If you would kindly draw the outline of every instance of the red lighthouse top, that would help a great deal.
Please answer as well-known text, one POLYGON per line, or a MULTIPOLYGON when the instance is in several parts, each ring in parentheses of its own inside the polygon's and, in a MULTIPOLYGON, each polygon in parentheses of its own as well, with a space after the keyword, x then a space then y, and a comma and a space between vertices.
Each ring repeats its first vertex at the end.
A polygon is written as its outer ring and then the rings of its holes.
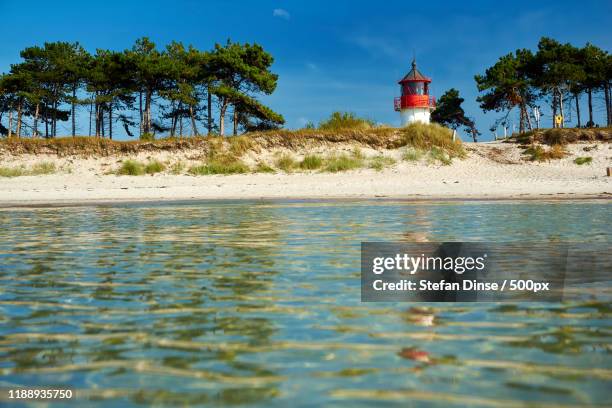
POLYGON ((394 99, 394 106, 396 111, 413 108, 424 108, 435 109, 435 98, 429 96, 429 85, 432 81, 431 79, 422 74, 418 71, 415 58, 412 62, 412 68, 398 83, 401 87, 401 97, 394 99))

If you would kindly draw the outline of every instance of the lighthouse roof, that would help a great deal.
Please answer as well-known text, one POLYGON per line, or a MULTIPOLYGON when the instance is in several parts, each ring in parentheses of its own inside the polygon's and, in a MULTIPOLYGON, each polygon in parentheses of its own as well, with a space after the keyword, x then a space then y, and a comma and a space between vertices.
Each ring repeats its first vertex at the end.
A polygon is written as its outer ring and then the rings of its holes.
POLYGON ((412 65, 412 69, 399 81, 400 84, 406 82, 431 82, 431 79, 425 76, 417 69, 416 60, 413 59, 412 65))

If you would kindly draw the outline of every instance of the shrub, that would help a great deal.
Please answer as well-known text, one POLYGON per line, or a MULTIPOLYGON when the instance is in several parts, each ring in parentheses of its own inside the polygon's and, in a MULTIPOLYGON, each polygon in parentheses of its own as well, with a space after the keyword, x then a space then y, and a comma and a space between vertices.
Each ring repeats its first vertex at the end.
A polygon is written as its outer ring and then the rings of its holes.
POLYGON ((271 167, 265 163, 261 162, 259 163, 258 163, 254 170, 254 172, 259 173, 275 173, 275 170, 271 167))
POLYGON ((564 158, 568 154, 565 148, 562 144, 555 144, 549 149, 548 154, 549 159, 559 159, 564 158))
POLYGON ((290 172, 292 170, 296 167, 296 163, 292 156, 288 154, 282 154, 281 156, 276 159, 275 164, 278 168, 286 172, 290 172))
POLYGON ((253 145, 253 143, 250 137, 242 135, 243 136, 233 136, 228 138, 230 143, 230 152, 235 156, 241 156, 249 150, 253 145))
POLYGON ((0 167, 0 177, 15 177, 22 176, 27 174, 26 169, 22 166, 18 167, 0 167))
POLYGON ((165 165, 159 161, 157 160, 153 160, 148 162, 144 168, 145 173, 149 174, 153 174, 161 172, 165 170, 165 165))
POLYGON ((432 147, 429 153, 430 159, 433 162, 438 161, 442 163, 444 165, 449 165, 452 163, 452 159, 450 155, 448 155, 445 151, 440 148, 436 147, 432 147))
POLYGON ((591 164, 592 162, 592 157, 577 157, 574 161, 574 163, 578 165, 591 164))
POLYGON ((134 160, 129 159, 124 161, 123 161, 120 167, 117 171, 117 175, 125 175, 136 176, 145 174, 145 169, 142 163, 134 160))
POLYGON ((369 119, 361 118, 357 117, 354 113, 348 112, 333 112, 329 118, 320 122, 319 127, 320 130, 328 130, 351 129, 368 129, 375 126, 375 122, 369 119))
POLYGON ((299 165, 300 169, 311 170, 315 170, 320 168, 323 164, 323 159, 320 157, 316 155, 306 155, 302 161, 299 165))
POLYGON ((448 154, 450 158, 457 157, 465 157, 465 152, 459 139, 452 141, 452 130, 436 124, 424 124, 416 121, 401 129, 401 133, 400 146, 408 146, 422 150, 430 150, 435 147, 444 151, 448 154))
POLYGON ((353 156, 343 154, 339 156, 333 156, 328 159, 325 167, 325 171, 331 172, 335 172, 351 170, 358 168, 362 166, 362 160, 353 156))
POLYGON ((195 175, 231 174, 237 174, 249 172, 249 167, 241 161, 230 157, 220 157, 218 158, 214 158, 202 165, 194 166, 189 169, 189 173, 195 175))
POLYGON ((54 163, 50 162, 41 162, 33 165, 29 173, 29 175, 42 175, 51 174, 55 172, 56 171, 56 167, 54 163))
POLYGON ((139 139, 142 141, 146 141, 150 142, 155 140, 155 138, 154 134, 150 133, 143 133, 140 137, 139 139))
POLYGON ((171 166, 171 173, 174 175, 179 175, 183 173, 185 169, 185 163, 181 161, 178 161, 171 166))
POLYGON ((376 156, 374 157, 370 160, 369 167, 378 171, 380 171, 385 167, 395 164, 396 162, 393 158, 380 155, 381 156, 376 156))
POLYGON ((403 160, 410 161, 418 161, 422 158, 423 154, 423 151, 419 149, 415 148, 409 148, 404 152, 403 157, 402 155, 403 160))
POLYGON ((541 162, 553 159, 560 159, 564 157, 568 154, 563 145, 559 144, 554 144, 548 151, 544 149, 541 145, 532 145, 525 149, 523 153, 526 155, 528 160, 541 162))

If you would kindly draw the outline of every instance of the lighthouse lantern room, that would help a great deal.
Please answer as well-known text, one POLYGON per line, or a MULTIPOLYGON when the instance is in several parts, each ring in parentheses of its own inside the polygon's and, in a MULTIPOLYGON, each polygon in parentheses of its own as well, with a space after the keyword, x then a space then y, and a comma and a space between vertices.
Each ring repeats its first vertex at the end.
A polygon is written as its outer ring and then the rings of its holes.
POLYGON ((407 74, 398 82, 401 87, 401 97, 394 98, 394 106, 395 110, 400 112, 401 118, 401 125, 404 126, 414 122, 430 123, 430 112, 435 109, 435 98, 429 95, 429 86, 431 79, 423 75, 417 70, 416 61, 413 59, 411 71, 407 74))

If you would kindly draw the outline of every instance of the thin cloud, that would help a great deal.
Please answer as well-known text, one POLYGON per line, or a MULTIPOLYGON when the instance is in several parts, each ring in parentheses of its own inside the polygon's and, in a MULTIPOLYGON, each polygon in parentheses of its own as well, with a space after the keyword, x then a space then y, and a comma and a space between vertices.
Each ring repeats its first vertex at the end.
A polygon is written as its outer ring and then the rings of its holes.
POLYGON ((286 20, 290 20, 290 14, 287 10, 279 8, 275 9, 274 9, 272 14, 274 17, 278 17, 286 20))
POLYGON ((405 56, 406 52, 393 42, 385 38, 363 35, 349 38, 349 42, 353 43, 376 57, 382 56, 394 58, 401 58, 405 56))

